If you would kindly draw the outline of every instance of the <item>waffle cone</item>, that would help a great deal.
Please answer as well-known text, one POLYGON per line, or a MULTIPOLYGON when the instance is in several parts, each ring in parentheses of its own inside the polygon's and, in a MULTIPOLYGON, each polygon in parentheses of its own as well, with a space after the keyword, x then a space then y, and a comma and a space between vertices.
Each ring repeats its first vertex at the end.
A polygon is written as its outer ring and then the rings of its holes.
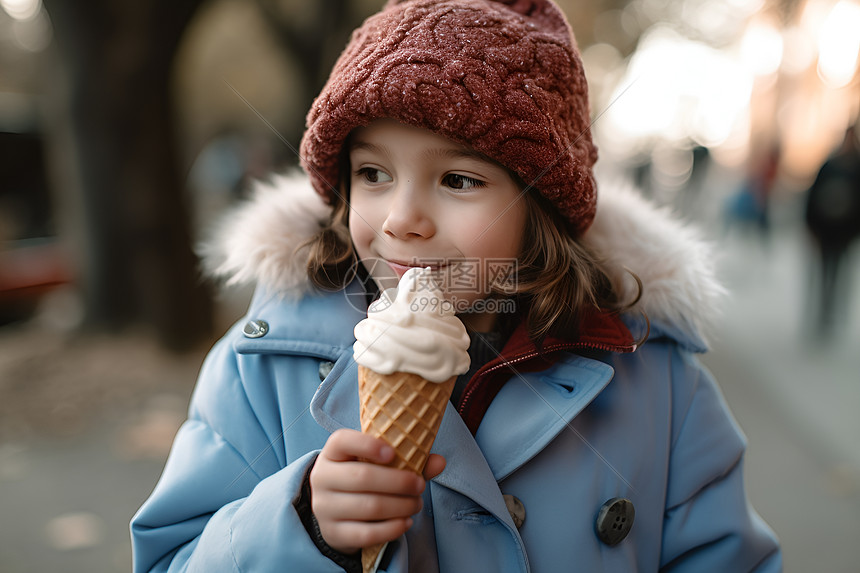
MULTIPOLYGON (((457 376, 441 383, 430 382, 415 374, 400 372, 384 375, 359 365, 359 388, 361 428, 363 432, 383 439, 395 449, 395 459, 388 465, 400 469, 407 469, 421 475, 437 433, 457 376)), ((380 544, 362 549, 362 561, 363 573, 372 573, 379 554, 386 544, 380 544)))

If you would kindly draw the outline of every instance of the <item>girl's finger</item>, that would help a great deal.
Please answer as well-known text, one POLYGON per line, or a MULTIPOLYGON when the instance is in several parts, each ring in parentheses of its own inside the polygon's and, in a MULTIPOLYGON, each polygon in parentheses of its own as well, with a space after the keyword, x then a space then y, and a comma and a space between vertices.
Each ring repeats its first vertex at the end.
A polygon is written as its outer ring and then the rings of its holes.
POLYGON ((344 553, 353 553, 363 547, 367 547, 375 544, 392 541, 396 539, 410 528, 413 522, 412 518, 401 518, 375 522, 343 521, 332 524, 326 535, 327 542, 333 547, 340 546, 339 550, 344 553), (331 535, 332 540, 328 541, 331 535))
POLYGON ((327 463, 322 460, 318 460, 311 472, 311 483, 313 488, 324 488, 331 491, 349 493, 364 493, 407 496, 416 496, 421 494, 426 486, 423 478, 407 470, 401 470, 362 461, 327 463))
POLYGON ((333 493, 325 497, 312 502, 314 514, 319 518, 329 519, 335 521, 362 521, 375 522, 408 517, 421 511, 423 502, 420 496, 398 496, 367 494, 355 494, 333 493))
POLYGON ((440 474, 446 468, 446 460, 443 456, 436 454, 430 454, 424 469, 423 474, 424 479, 428 481, 440 474))
POLYGON ((382 440, 355 430, 347 429, 342 429, 334 432, 327 441, 320 455, 332 461, 339 462, 363 459, 378 464, 387 464, 394 458, 394 449, 382 440))

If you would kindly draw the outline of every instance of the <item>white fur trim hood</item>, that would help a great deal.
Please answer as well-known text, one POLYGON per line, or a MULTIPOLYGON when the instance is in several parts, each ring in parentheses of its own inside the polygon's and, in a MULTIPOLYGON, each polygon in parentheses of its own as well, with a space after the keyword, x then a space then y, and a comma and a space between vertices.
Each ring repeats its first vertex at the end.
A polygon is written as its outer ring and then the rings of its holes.
MULTIPOLYGON (((643 283, 642 297, 633 308, 643 310, 651 322, 690 339, 694 346, 703 347, 705 338, 718 314, 718 305, 725 291, 715 277, 713 251, 695 229, 681 223, 665 209, 654 206, 629 186, 609 183, 600 186, 596 218, 582 241, 602 259, 623 300, 632 300, 636 293, 636 285, 628 270, 636 274, 643 283)), ((305 268, 305 257, 295 250, 320 229, 330 215, 330 209, 313 189, 304 173, 298 172, 288 175, 274 175, 269 183, 260 182, 254 187, 251 199, 228 213, 215 229, 214 238, 199 249, 208 273, 225 281, 227 285, 256 284, 289 297, 301 297, 312 289, 305 268)))

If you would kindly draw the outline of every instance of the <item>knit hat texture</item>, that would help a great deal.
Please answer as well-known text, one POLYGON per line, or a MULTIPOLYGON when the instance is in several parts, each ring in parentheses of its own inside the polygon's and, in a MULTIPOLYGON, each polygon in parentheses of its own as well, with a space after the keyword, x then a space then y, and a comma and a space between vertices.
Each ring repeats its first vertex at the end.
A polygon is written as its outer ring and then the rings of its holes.
POLYGON ((307 116, 307 129, 301 143, 301 161, 316 190, 330 202, 340 182, 339 159, 346 138, 353 129, 384 117, 429 130, 475 149, 517 173, 524 182, 544 195, 571 224, 574 234, 582 234, 592 222, 596 206, 596 189, 592 169, 598 155, 591 139, 587 87, 583 67, 570 26, 558 6, 548 0, 471 0, 449 1, 423 0, 391 1, 356 30, 307 116))

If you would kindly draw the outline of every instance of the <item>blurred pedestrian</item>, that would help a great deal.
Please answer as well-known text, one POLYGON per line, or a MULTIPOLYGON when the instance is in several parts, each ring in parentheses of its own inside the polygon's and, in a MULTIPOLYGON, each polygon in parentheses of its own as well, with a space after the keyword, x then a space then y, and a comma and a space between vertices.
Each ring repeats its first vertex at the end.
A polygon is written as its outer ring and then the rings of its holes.
POLYGON ((817 321, 818 335, 826 337, 832 335, 838 308, 847 302, 843 299, 848 291, 844 274, 844 259, 851 245, 860 235, 860 146, 855 125, 847 129, 841 146, 822 166, 807 193, 805 217, 806 225, 816 244, 818 257, 816 263, 818 267, 818 312, 817 321))
POLYGON ((728 198, 725 204, 726 227, 737 224, 745 228, 750 227, 757 231, 762 240, 766 242, 770 231, 770 201, 778 178, 781 159, 781 147, 778 142, 774 142, 761 157, 752 160, 748 173, 738 190, 728 198))

